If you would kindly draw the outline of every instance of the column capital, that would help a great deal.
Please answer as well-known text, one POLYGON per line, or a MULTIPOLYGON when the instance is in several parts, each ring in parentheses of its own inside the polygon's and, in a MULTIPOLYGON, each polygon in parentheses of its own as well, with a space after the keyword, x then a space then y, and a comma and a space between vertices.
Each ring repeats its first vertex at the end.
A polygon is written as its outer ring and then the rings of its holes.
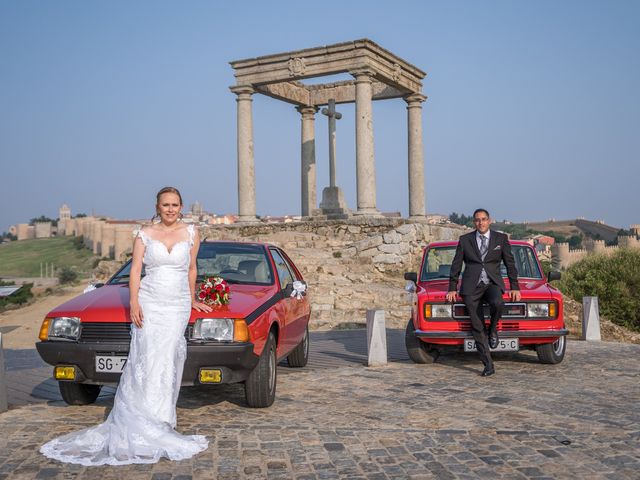
POLYGON ((255 89, 250 85, 236 85, 229 87, 232 92, 237 95, 239 99, 251 99, 251 94, 255 93, 255 89))
POLYGON ((307 117, 311 116, 312 117, 319 111, 319 107, 313 106, 303 105, 299 105, 301 106, 296 106, 295 108, 303 117, 307 117))
POLYGON ((372 82, 372 78, 375 74, 375 71, 370 68, 365 67, 361 68, 356 68, 348 72, 356 79, 356 83, 362 82, 366 82, 368 83, 372 82))
POLYGON ((420 107, 421 109, 421 105, 427 98, 427 96, 423 94, 419 93, 413 93, 402 98, 407 102, 408 106, 408 108, 415 107, 420 107))

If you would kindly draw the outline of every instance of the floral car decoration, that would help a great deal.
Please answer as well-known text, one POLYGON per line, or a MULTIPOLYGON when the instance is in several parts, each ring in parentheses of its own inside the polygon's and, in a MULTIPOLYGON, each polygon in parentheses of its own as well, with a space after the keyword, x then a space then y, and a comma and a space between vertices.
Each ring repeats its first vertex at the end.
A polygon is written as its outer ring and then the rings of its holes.
MULTIPOLYGON (((299 270, 282 249, 268 244, 225 241, 203 241, 196 258, 198 274, 196 295, 203 301, 212 302, 216 307, 210 312, 192 311, 184 336, 186 341, 187 353, 182 380, 182 386, 228 383, 244 383, 246 404, 251 407, 269 407, 275 398, 278 363, 285 358, 290 367, 304 367, 308 361, 310 304, 306 292, 306 284, 299 270)), ((57 380, 63 400, 70 404, 89 404, 96 400, 103 385, 116 384, 127 363, 132 327, 129 311, 129 277, 132 267, 129 261, 107 282, 57 307, 48 313, 43 321, 36 347, 43 360, 53 366, 53 376, 57 380)))
MULTIPOLYGON (((477 351, 467 310, 460 296, 453 304, 446 300, 450 270, 457 246, 455 240, 430 243, 424 251, 419 272, 405 272, 405 279, 409 281, 407 288, 413 302, 412 313, 406 329, 405 342, 409 356, 415 363, 430 363, 445 349, 458 349, 468 353, 477 351)), ((520 302, 511 302, 506 291, 503 297, 505 303, 502 317, 498 324, 499 345, 491 351, 515 352, 524 349, 535 349, 540 363, 559 364, 564 358, 568 331, 564 326, 562 294, 548 282, 561 277, 559 272, 544 273, 541 267, 534 248, 526 242, 510 241, 518 273, 521 296, 520 302)), ((488 306, 482 306, 486 326, 490 323, 488 306)), ((510 282, 505 277, 505 286, 508 292, 510 282)), ((506 269, 502 265, 502 276, 506 277, 506 269)))
POLYGON ((222 305, 227 305, 230 300, 230 288, 227 282, 222 277, 216 276, 212 276, 204 279, 200 285, 199 290, 197 295, 199 300, 204 303, 211 306, 222 305))

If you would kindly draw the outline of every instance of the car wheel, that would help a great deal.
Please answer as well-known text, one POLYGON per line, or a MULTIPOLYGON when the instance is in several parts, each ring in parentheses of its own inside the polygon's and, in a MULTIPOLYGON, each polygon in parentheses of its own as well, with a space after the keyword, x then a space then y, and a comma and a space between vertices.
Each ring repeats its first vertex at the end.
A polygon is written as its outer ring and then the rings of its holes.
POLYGON ((245 382, 245 396, 248 406, 252 408, 263 408, 271 406, 274 402, 275 396, 277 376, 276 343, 273 332, 270 332, 262 353, 259 359, 258 363, 245 382))
POLYGON ((536 350, 539 361, 544 364, 558 364, 563 360, 566 349, 566 337, 560 336, 555 342, 547 344, 537 345, 536 350))
POLYGON ((87 405, 95 402, 101 390, 101 385, 94 385, 60 381, 58 382, 61 395, 65 402, 70 405, 87 405))
POLYGON ((420 364, 433 363, 433 356, 430 354, 431 350, 428 345, 421 341, 415 334, 415 328, 412 320, 410 319, 407 326, 405 336, 405 343, 408 354, 411 360, 416 363, 420 364))
POLYGON ((303 339, 287 357, 287 361, 290 368, 291 367, 298 368, 306 366, 308 361, 309 351, 309 335, 308 324, 303 338, 303 339))

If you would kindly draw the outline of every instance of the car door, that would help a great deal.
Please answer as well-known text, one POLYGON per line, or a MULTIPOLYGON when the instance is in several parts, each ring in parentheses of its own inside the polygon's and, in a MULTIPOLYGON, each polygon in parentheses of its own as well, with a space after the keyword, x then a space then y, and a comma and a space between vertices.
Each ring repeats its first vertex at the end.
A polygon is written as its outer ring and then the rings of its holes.
POLYGON ((283 256, 277 248, 270 248, 270 252, 275 265, 279 283, 283 298, 279 303, 283 306, 280 310, 281 318, 279 318, 281 323, 281 329, 279 341, 280 346, 279 357, 295 348, 294 339, 290 338, 294 332, 291 325, 293 317, 295 314, 295 299, 290 296, 290 290, 287 290, 287 286, 293 284, 294 278, 283 256))
MULTIPOLYGON (((310 312, 309 302, 306 296, 302 296, 302 298, 292 298, 290 304, 289 319, 288 323, 289 333, 288 337, 291 341, 291 348, 295 348, 303 339, 306 330, 310 312)), ((294 280, 299 281, 303 281, 302 276, 291 260, 284 251, 279 251, 285 261, 294 280)))

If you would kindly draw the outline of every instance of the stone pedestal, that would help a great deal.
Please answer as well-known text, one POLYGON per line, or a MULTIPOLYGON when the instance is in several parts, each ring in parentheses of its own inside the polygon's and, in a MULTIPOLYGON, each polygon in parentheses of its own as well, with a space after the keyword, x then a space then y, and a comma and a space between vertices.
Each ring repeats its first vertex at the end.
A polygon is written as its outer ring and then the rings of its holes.
POLYGON ((345 202, 343 193, 340 187, 329 187, 331 186, 323 188, 322 201, 320 204, 320 213, 330 219, 348 219, 350 212, 345 202))
POLYGON ((588 341, 601 341, 598 297, 591 296, 589 297, 583 297, 583 310, 582 333, 582 339, 588 341))
POLYGON ((385 312, 382 310, 367 310, 366 314, 367 334, 368 360, 368 366, 383 366, 387 364, 387 345, 386 341, 385 312))
POLYGON ((3 336, 0 332, 0 413, 8 410, 7 387, 5 372, 4 356, 3 345, 3 336))

